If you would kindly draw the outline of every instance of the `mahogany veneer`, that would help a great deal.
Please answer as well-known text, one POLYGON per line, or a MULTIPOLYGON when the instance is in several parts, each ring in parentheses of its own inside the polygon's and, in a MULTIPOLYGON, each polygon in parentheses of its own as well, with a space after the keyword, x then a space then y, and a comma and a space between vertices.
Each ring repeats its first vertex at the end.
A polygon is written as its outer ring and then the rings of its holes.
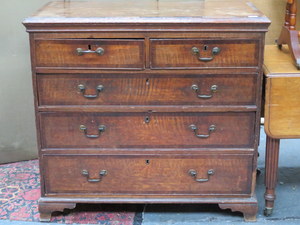
POLYGON ((72 155, 45 155, 43 161, 45 168, 45 175, 48 188, 48 194, 62 195, 64 193, 74 193, 77 195, 87 195, 101 196, 109 194, 115 194, 116 196, 124 194, 129 194, 133 196, 143 195, 157 195, 170 194, 174 196, 179 195, 205 195, 209 194, 218 195, 233 195, 238 194, 242 195, 249 194, 251 190, 251 169, 253 155, 249 154, 245 155, 211 154, 198 154, 193 156, 184 154, 176 155, 148 155, 144 154, 139 156, 117 155, 79 155, 75 157, 72 155), (195 170, 198 174, 199 178, 209 179, 209 182, 204 182, 200 188, 194 177, 189 175, 189 170, 195 170), (108 185, 104 185, 100 182, 88 182, 89 177, 82 179, 82 170, 88 171, 90 177, 97 179, 101 179, 108 185), (103 176, 98 174, 104 169, 108 172, 103 176), (209 175, 207 174, 209 170, 213 170, 213 174, 209 175), (226 176, 227 172, 233 176, 226 176))
POLYGON ((107 69, 123 69, 127 68, 132 69, 144 69, 144 40, 116 39, 82 39, 70 39, 46 40, 44 39, 35 41, 36 67, 64 67, 72 68, 87 67, 107 69), (104 51, 102 55, 96 54, 90 54, 86 53, 81 55, 75 54, 77 49, 94 51, 99 48, 102 48, 104 51))
POLYGON ((209 67, 225 67, 256 66, 258 63, 258 56, 259 52, 258 50, 259 44, 257 40, 221 40, 189 39, 185 40, 181 39, 163 40, 150 39, 150 66, 154 69, 158 68, 163 69, 176 69, 183 68, 187 69, 209 67), (214 60, 208 61, 204 61, 198 60, 199 56, 191 57, 191 49, 195 47, 201 50, 201 57, 210 59, 212 50, 215 46, 221 49, 220 54, 215 54, 214 60))
POLYGON ((157 148, 168 148, 193 147, 197 148, 204 147, 244 147, 253 148, 255 114, 251 112, 244 113, 240 112, 230 113, 148 113, 128 113, 124 112, 120 113, 55 113, 40 113, 41 135, 41 142, 42 148, 82 148, 97 147, 101 148, 105 147, 128 148, 146 147, 157 148), (209 138, 197 138, 194 133, 199 134, 208 135, 210 127, 215 126, 215 130, 212 131, 209 138), (99 135, 99 138, 87 138, 86 135, 99 135), (80 129, 81 124, 86 127, 86 133, 80 129), (194 131, 190 126, 195 125, 198 130, 194 131), (105 126, 105 130, 99 131, 100 126, 105 126))
POLYGON ((231 0, 224 2, 222 7, 218 1, 175 0, 171 1, 155 0, 113 1, 104 0, 99 2, 51 2, 23 23, 30 35, 31 53, 41 176, 42 197, 39 202, 40 217, 43 222, 49 220, 52 212, 75 207, 77 203, 216 203, 221 207, 243 212, 246 221, 256 220, 257 202, 255 196, 255 183, 259 129, 262 70, 264 36, 270 21, 249 3, 243 1, 231 0))
POLYGON ((216 106, 221 105, 254 105, 256 101, 256 95, 255 91, 258 77, 256 74, 223 74, 219 75, 205 74, 176 74, 176 76, 172 74, 138 74, 114 73, 112 74, 47 74, 37 77, 37 86, 40 91, 38 94, 40 105, 48 106, 77 105, 109 106, 118 105, 159 105, 199 105, 199 100, 198 95, 213 95, 212 99, 202 101, 200 105, 212 105, 216 106), (85 94, 92 95, 99 95, 98 98, 89 99, 84 97, 79 87, 80 84, 85 87, 85 94), (199 91, 195 92, 192 88, 193 85, 198 85, 199 91), (103 90, 97 94, 97 87, 103 85, 103 90), (211 88, 217 86, 216 91, 212 93, 211 88))

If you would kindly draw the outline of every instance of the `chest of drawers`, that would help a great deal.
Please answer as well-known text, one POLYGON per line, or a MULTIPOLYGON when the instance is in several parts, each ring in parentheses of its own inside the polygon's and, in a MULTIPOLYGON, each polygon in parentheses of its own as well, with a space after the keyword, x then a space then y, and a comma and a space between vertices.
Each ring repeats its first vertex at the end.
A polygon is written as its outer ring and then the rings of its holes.
POLYGON ((259 126, 264 36, 270 21, 248 2, 232 0, 221 5, 216 1, 163 1, 145 0, 141 1, 129 1, 67 2, 52 2, 23 22, 30 36, 31 53, 42 190, 39 206, 41 221, 50 220, 51 212, 75 207, 77 203, 216 203, 221 207, 243 212, 245 220, 255 220, 257 209, 257 201, 255 197, 255 183, 259 126))

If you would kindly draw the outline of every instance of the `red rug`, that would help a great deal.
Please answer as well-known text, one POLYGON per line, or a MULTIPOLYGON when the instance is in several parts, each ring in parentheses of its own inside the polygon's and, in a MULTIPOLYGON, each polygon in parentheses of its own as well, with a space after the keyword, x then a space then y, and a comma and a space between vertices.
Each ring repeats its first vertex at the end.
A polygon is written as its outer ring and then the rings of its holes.
MULTIPOLYGON (((9 220, 34 221, 39 221, 38 204, 38 200, 40 196, 39 173, 38 161, 35 160, 0 165, 0 219, 9 220)), ((66 211, 68 213, 53 213, 52 216, 51 222, 71 224, 73 223, 84 224, 94 224, 117 225, 136 225, 141 224, 141 206, 133 205, 104 205, 78 204, 75 209, 66 211)))

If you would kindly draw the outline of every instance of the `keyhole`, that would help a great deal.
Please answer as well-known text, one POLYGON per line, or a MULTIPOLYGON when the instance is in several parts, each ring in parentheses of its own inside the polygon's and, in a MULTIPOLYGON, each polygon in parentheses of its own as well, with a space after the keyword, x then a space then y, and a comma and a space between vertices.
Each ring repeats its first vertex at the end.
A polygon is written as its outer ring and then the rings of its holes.
POLYGON ((146 159, 148 160, 145 160, 145 162, 147 165, 150 164, 150 160, 146 159))
POLYGON ((208 50, 208 46, 205 45, 203 48, 204 51, 207 51, 208 50))
POLYGON ((146 85, 149 85, 149 78, 147 78, 146 81, 146 85))
POLYGON ((150 118, 151 117, 147 116, 145 118, 145 123, 149 123, 150 122, 150 118))
POLYGON ((88 50, 91 50, 91 45, 88 45, 88 50))

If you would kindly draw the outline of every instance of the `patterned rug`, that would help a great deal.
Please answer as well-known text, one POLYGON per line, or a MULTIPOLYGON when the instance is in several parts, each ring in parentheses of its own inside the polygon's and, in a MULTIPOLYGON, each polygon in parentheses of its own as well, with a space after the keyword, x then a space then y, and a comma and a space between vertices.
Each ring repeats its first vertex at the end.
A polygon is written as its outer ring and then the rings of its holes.
MULTIPOLYGON (((39 221, 38 204, 38 200, 40 196, 39 173, 38 160, 30 160, 32 161, 27 161, 0 165, 0 219, 9 220, 34 221, 39 221)), ((141 224, 141 217, 142 205, 105 205, 77 204, 76 208, 72 210, 66 210, 62 213, 53 213, 52 216, 51 222, 71 224, 73 223, 84 224, 94 224, 117 225, 137 225, 141 224)))

